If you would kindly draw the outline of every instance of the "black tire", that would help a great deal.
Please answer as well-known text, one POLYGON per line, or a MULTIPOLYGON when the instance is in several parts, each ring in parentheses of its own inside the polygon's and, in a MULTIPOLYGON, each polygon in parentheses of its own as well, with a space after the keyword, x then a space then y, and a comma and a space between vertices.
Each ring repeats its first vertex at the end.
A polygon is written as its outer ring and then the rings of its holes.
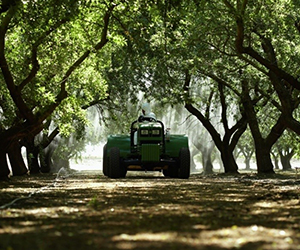
POLYGON ((107 150, 107 144, 105 144, 103 148, 103 160, 102 171, 105 176, 108 176, 108 165, 107 150))
POLYGON ((179 168, 178 177, 182 179, 188 179, 190 175, 190 152, 188 148, 182 148, 180 149, 179 158, 179 168))
POLYGON ((126 173, 125 168, 122 166, 120 156, 120 152, 119 148, 115 147, 114 147, 110 149, 110 154, 108 168, 108 177, 113 178, 118 178, 125 177, 126 173))

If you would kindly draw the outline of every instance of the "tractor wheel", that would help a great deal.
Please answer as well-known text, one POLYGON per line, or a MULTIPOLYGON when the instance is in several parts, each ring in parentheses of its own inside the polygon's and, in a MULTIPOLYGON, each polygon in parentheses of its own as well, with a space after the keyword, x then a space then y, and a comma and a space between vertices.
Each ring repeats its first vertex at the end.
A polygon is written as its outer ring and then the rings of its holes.
POLYGON ((107 144, 105 144, 103 148, 103 163, 102 167, 103 167, 102 171, 105 176, 108 176, 108 165, 107 150, 107 144))
POLYGON ((179 170, 178 177, 182 179, 188 179, 190 175, 190 152, 188 148, 182 148, 180 149, 179 158, 179 170))
POLYGON ((113 178, 118 178, 125 177, 126 173, 125 168, 122 166, 120 156, 120 152, 119 148, 115 147, 113 147, 112 149, 111 147, 110 153, 108 173, 108 177, 113 178))

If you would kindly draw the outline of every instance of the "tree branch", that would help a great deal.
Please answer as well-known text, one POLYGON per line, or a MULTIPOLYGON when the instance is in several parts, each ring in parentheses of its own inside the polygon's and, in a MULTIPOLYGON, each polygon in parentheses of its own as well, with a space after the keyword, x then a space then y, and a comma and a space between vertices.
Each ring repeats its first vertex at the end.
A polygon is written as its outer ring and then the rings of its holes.
MULTIPOLYGON (((56 97, 56 101, 47 107, 44 111, 45 112, 39 112, 37 115, 39 120, 42 121, 46 119, 61 103, 62 101, 68 97, 68 94, 66 88, 66 83, 71 74, 88 58, 92 51, 88 50, 84 52, 82 56, 75 61, 69 68, 65 74, 61 82, 59 94, 56 97)), ((111 5, 107 11, 106 12, 103 19, 104 23, 103 30, 102 28, 101 40, 95 45, 93 49, 97 51, 101 49, 105 46, 108 41, 107 35, 108 33, 108 28, 111 15, 115 5, 111 5)))
POLYGON ((32 49, 32 54, 31 58, 32 68, 30 72, 26 78, 18 85, 18 89, 21 91, 36 75, 39 69, 39 63, 37 59, 37 54, 38 48, 42 43, 46 37, 50 35, 53 31, 57 30, 61 25, 65 24, 68 20, 69 19, 63 19, 58 22, 52 27, 48 30, 33 44, 32 49))
POLYGON ((217 82, 227 87, 231 90, 238 96, 242 95, 241 94, 238 90, 229 84, 225 81, 220 78, 213 73, 201 71, 201 73, 217 82))
MULTIPOLYGON (((235 14, 235 18, 237 26, 236 43, 236 48, 239 53, 243 54, 247 54, 257 61, 258 62, 276 74, 278 77, 283 79, 292 86, 297 89, 300 90, 300 82, 295 78, 291 75, 286 72, 263 57, 256 51, 250 46, 246 47, 245 48, 243 44, 244 40, 244 25, 243 16, 241 15, 235 14)), ((227 0, 223 0, 223 1, 230 10, 234 9, 227 0)), ((247 1, 248 0, 244 0, 245 5, 247 1)))
POLYGON ((224 127, 225 133, 227 133, 229 129, 228 125, 227 114, 227 105, 225 99, 224 89, 224 85, 219 83, 218 84, 218 88, 220 96, 221 107, 222 113, 221 111, 222 122, 224 127))
POLYGON ((27 106, 22 98, 20 90, 16 87, 13 77, 8 65, 5 54, 5 43, 6 33, 8 29, 8 27, 12 19, 17 12, 18 8, 18 4, 10 7, 2 21, 0 28, 0 67, 7 87, 14 102, 20 113, 22 118, 32 122, 34 121, 34 116, 32 112, 27 106))

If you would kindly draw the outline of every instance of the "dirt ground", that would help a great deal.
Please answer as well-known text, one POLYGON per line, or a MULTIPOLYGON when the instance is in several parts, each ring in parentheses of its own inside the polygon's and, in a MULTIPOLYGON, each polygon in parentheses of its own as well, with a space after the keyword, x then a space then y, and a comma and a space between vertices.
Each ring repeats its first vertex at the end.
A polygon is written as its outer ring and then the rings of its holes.
POLYGON ((300 249, 300 178, 297 173, 280 173, 275 176, 258 176, 254 174, 229 175, 221 174, 206 176, 195 174, 188 180, 166 178, 158 173, 129 173, 125 179, 108 179, 98 171, 87 171, 68 173, 62 171, 58 174, 45 174, 22 177, 14 177, 9 181, 0 182, 0 250, 22 250, 109 249, 235 249, 300 249))

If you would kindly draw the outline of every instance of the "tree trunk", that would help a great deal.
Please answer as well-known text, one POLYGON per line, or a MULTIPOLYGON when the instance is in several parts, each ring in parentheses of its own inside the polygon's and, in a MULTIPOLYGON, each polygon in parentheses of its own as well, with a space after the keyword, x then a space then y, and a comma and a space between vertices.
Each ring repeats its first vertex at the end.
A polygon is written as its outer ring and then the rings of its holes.
POLYGON ((225 173, 238 173, 238 166, 233 155, 233 151, 229 149, 231 148, 230 147, 223 144, 222 147, 222 149, 220 150, 222 162, 223 162, 225 173))
POLYGON ((286 154, 280 154, 280 158, 283 170, 286 171, 288 171, 292 169, 292 167, 290 161, 291 159, 293 154, 288 153, 286 154))
POLYGON ((211 160, 211 156, 209 155, 206 159, 206 161, 204 163, 204 173, 205 175, 212 174, 213 174, 213 165, 211 160))
POLYGON ((238 140, 246 128, 246 122, 243 116, 232 128, 227 130, 222 141, 220 135, 213 126, 208 119, 205 118, 198 109, 194 108, 191 104, 185 104, 185 108, 191 113, 196 116, 207 130, 211 136, 216 146, 221 153, 221 157, 225 171, 225 173, 238 173, 238 167, 233 154, 234 149, 238 140))
POLYGON ((273 152, 271 152, 271 155, 274 163, 275 169, 279 169, 279 162, 277 154, 273 152))
POLYGON ((52 141, 45 149, 41 150, 40 155, 41 170, 43 173, 47 173, 51 172, 51 168, 52 170, 55 166, 54 165, 54 161, 53 156, 55 151, 57 147, 57 144, 52 141))
POLYGON ((244 160, 245 165, 245 169, 248 170, 250 170, 251 166, 250 168, 250 164, 251 158, 245 157, 245 162, 244 160))
POLYGON ((213 172, 213 166, 211 158, 211 154, 203 154, 202 157, 203 172, 205 175, 210 174, 214 173, 213 172))
POLYGON ((1 175, 6 176, 7 172, 7 166, 8 164, 6 158, 6 153, 9 159, 13 174, 14 175, 23 175, 29 172, 23 159, 21 151, 21 146, 20 142, 24 140, 28 135, 33 135, 37 133, 42 129, 42 125, 38 123, 33 125, 26 121, 22 124, 17 124, 13 126, 8 129, 0 132, 0 149, 1 155, 0 169, 1 175))
POLYGON ((38 154, 33 148, 33 151, 31 151, 27 149, 27 154, 28 168, 31 174, 35 174, 40 173, 40 167, 38 159, 38 154))
POLYGON ((275 169, 278 169, 276 170, 280 169, 279 166, 279 162, 277 158, 273 158, 275 167, 275 169))
POLYGON ((2 143, 1 141, 0 146, 0 180, 4 180, 7 179, 9 174, 10 174, 10 170, 8 166, 7 160, 6 147, 5 143, 2 143))
POLYGON ((253 102, 251 98, 249 93, 248 82, 245 80, 242 81, 243 101, 243 105, 247 115, 247 118, 252 135, 254 140, 256 156, 257 168, 258 173, 274 173, 274 168, 273 164, 271 160, 271 148, 282 134, 286 127, 284 124, 284 120, 285 118, 283 114, 281 114, 276 123, 272 128, 268 136, 264 139, 261 132, 254 108, 253 102))
POLYGON ((41 170, 42 173, 49 173, 50 171, 50 167, 52 164, 51 162, 52 158, 51 160, 52 155, 50 155, 50 153, 44 150, 42 150, 39 155, 41 170))
POLYGON ((24 160, 21 153, 21 147, 18 141, 11 141, 7 151, 10 163, 12 170, 12 172, 14 176, 18 176, 23 175, 28 173, 28 170, 24 162, 24 160))
POLYGON ((251 160, 253 153, 253 151, 247 148, 242 148, 242 150, 241 151, 244 157, 245 168, 246 170, 250 170, 251 168, 251 160))
POLYGON ((270 174, 274 173, 274 167, 271 158, 270 150, 271 151, 270 147, 263 141, 259 142, 261 143, 257 142, 255 143, 256 151, 257 170, 258 173, 263 174, 270 174))
POLYGON ((214 146, 215 145, 211 146, 210 146, 203 148, 202 153, 202 158, 203 172, 205 175, 209 174, 213 174, 213 166, 211 156, 214 146))
MULTIPOLYGON (((191 103, 185 102, 185 108, 198 119, 207 130, 211 136, 216 146, 221 153, 221 157, 225 171, 225 173, 238 173, 238 167, 234 157, 233 152, 236 146, 239 139, 246 129, 246 117, 243 111, 241 114, 242 116, 230 129, 227 116, 228 112, 227 113, 228 106, 226 101, 226 97, 225 88, 227 84, 221 79, 216 76, 212 74, 213 75, 208 76, 212 78, 218 83, 218 89, 220 97, 221 109, 221 119, 225 133, 222 141, 221 134, 219 133, 211 122, 209 115, 209 110, 211 106, 207 104, 205 115, 202 114, 200 110, 196 109, 191 103)), ((183 90, 189 93, 189 89, 191 80, 191 76, 187 69, 183 90)), ((214 95, 214 91, 211 91, 210 99, 212 99, 214 95)))
POLYGON ((32 138, 27 138, 25 143, 26 151, 26 155, 28 164, 28 168, 31 174, 41 173, 40 172, 40 167, 38 159, 39 149, 39 148, 34 145, 34 137, 30 137, 32 138))

